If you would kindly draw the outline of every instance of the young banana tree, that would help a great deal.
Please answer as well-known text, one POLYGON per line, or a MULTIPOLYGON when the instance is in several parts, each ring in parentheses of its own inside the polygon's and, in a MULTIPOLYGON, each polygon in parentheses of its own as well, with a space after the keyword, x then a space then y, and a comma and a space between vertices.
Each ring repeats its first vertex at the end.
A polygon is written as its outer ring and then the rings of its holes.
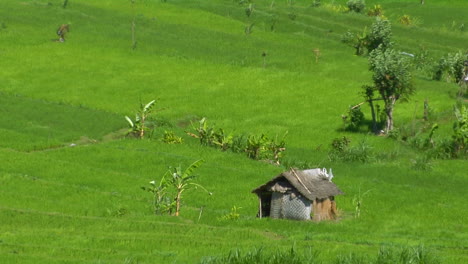
POLYGON ((140 187, 145 191, 147 191, 153 194, 153 208, 155 213, 158 214, 167 213, 171 214, 176 204, 169 198, 168 187, 168 183, 164 176, 158 184, 154 180, 149 182, 149 187, 140 187))
POLYGON ((193 182, 197 176, 193 175, 194 170, 201 166, 205 162, 202 160, 198 160, 193 163, 187 168, 184 171, 180 166, 173 168, 168 171, 169 177, 167 183, 175 189, 175 199, 174 197, 175 205, 175 216, 179 216, 182 196, 183 192, 193 188, 200 188, 205 191, 210 195, 213 194, 206 190, 202 185, 193 182))
POLYGON ((148 117, 151 113, 153 107, 157 100, 153 100, 151 101, 145 105, 145 104, 140 103, 140 108, 135 117, 135 121, 132 121, 128 116, 124 116, 129 124, 130 127, 129 134, 132 133, 135 135, 137 135, 140 139, 144 138, 145 132, 148 128, 146 122, 148 117))

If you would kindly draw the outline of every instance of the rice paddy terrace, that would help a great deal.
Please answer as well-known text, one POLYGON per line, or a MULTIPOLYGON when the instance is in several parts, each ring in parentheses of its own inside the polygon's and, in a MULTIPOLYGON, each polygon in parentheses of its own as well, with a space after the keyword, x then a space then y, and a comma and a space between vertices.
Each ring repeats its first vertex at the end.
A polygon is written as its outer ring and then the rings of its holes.
MULTIPOLYGON (((9 0, 0 2, 0 263, 200 263, 212 257, 224 256, 236 250, 247 252, 262 248, 267 252, 287 252, 293 247, 299 256, 313 251, 316 263, 373 263, 380 249, 408 249, 428 254, 436 260, 419 263, 468 263, 467 202, 468 165, 465 157, 426 158, 431 149, 418 149, 416 141, 430 138, 435 145, 452 140, 455 118, 452 109, 466 104, 466 96, 459 96, 459 86, 446 75, 440 80, 433 80, 430 66, 449 54, 467 51, 468 35, 466 31, 468 2, 460 0, 427 1, 422 6, 418 0, 367 1, 365 13, 346 12, 346 1, 251 1, 215 0, 115 0, 111 1, 59 0, 9 0), (367 33, 375 19, 366 13, 378 4, 391 24, 395 49, 427 59, 426 64, 414 70, 413 81, 416 91, 407 102, 398 102, 395 107, 395 125, 402 135, 411 135, 411 141, 370 134, 366 122, 355 132, 344 130, 342 117, 350 107, 362 102, 362 86, 373 83, 367 56, 356 56, 354 48, 341 42, 345 32, 367 33), (333 182, 346 194, 336 197, 339 220, 323 222, 257 219, 258 201, 252 190, 293 166, 312 168, 333 168, 333 182), (237 152, 202 145, 190 135, 204 116, 209 125, 236 135, 266 135, 270 138, 286 136, 284 156, 280 165, 248 158, 243 151, 237 152), (186 167, 201 158, 206 162, 195 171, 197 182, 213 194, 194 189, 183 193, 180 217, 154 213, 152 194, 141 189, 152 181, 158 182, 171 165, 186 167), (127 136, 128 126, 125 115, 133 119, 141 104, 157 99, 150 121, 156 126, 144 139, 127 136), (356 160, 333 159, 332 141, 344 137, 349 140, 356 160), (162 136, 169 131, 182 140, 182 144, 167 144, 162 136), (55 31, 62 24, 69 24, 69 31, 61 43, 55 31), (425 100, 430 106, 430 124, 423 121, 425 100), (430 133, 429 127, 435 124, 438 128, 430 133)), ((371 119, 368 106, 362 106, 366 121, 371 119)))

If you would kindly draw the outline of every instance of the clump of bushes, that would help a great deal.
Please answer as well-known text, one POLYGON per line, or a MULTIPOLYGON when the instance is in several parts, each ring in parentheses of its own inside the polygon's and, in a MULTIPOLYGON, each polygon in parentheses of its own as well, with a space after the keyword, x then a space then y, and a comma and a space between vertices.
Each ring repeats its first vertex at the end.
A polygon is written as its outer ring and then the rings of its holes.
POLYGON ((347 2, 347 6, 349 10, 349 11, 358 13, 362 13, 364 10, 366 5, 364 0, 350 0, 347 2))
POLYGON ((161 140, 163 142, 167 144, 181 144, 183 141, 184 140, 180 137, 175 135, 173 131, 165 131, 161 140))
POLYGON ((341 138, 336 138, 332 140, 331 146, 332 148, 328 155, 331 161, 355 162, 359 162, 366 163, 375 159, 375 155, 372 151, 372 147, 368 144, 366 140, 361 141, 355 146, 350 146, 351 140, 345 136, 341 138))
POLYGON ((464 62, 468 60, 468 54, 463 54, 462 52, 453 53, 455 54, 450 53, 441 58, 438 63, 434 66, 433 77, 434 80, 441 80, 444 76, 447 82, 453 82, 457 83, 461 81, 464 76, 464 62))
POLYGON ((341 36, 341 41, 346 44, 350 45, 356 49, 356 55, 363 55, 371 52, 380 46, 384 50, 385 50, 391 47, 392 43, 391 41, 392 33, 391 25, 389 21, 378 16, 375 21, 371 26, 369 34, 366 27, 362 33, 355 33, 348 31, 341 36))
POLYGON ((231 133, 227 133, 224 129, 217 129, 208 125, 206 118, 202 118, 197 125, 192 124, 192 127, 195 133, 187 132, 187 134, 199 140, 202 145, 218 148, 224 151, 230 150, 236 153, 245 153, 250 158, 256 160, 264 160, 279 165, 284 151, 286 150, 285 143, 286 132, 282 138, 275 137, 271 138, 264 134, 258 135, 251 135, 247 136, 243 135, 235 135, 231 133))
POLYGON ((358 131, 361 125, 363 124, 364 120, 364 114, 361 110, 360 104, 349 108, 348 113, 347 115, 342 116, 345 126, 345 130, 354 132, 358 131))
POLYGON ((380 5, 374 5, 373 7, 368 10, 367 15, 370 16, 382 17, 384 12, 382 6, 380 5))
POLYGON ((420 167, 419 164, 425 160, 436 159, 465 158, 468 156, 468 109, 464 106, 456 107, 454 109, 455 120, 453 124, 453 133, 450 138, 436 138, 436 133, 439 127, 438 124, 422 123, 415 123, 395 129, 389 136, 395 139, 405 142, 409 145, 424 152, 424 156, 414 161, 415 167, 420 167))

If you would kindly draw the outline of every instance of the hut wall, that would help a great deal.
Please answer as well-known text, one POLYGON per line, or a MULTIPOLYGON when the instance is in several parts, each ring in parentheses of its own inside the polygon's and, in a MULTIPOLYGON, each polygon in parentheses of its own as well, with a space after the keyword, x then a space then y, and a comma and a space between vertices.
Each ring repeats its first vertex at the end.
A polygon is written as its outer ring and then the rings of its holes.
POLYGON ((273 192, 272 197, 271 203, 270 218, 282 218, 300 220, 310 220, 311 210, 311 202, 304 197, 295 193, 285 193, 273 192))
POLYGON ((273 192, 271 198, 271 202, 270 217, 275 219, 282 218, 282 214, 283 200, 283 194, 278 192, 273 192))
POLYGON ((314 200, 313 205, 313 220, 317 221, 328 220, 332 220, 336 219, 337 215, 337 211, 336 204, 332 196, 331 198, 323 199, 318 199, 314 200))

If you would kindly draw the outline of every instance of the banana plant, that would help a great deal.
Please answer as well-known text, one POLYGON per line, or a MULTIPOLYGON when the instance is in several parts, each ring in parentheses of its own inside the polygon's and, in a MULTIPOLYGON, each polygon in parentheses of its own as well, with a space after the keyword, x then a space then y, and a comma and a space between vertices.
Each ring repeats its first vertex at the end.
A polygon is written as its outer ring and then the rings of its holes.
POLYGON ((193 182, 196 177, 193 173, 195 169, 199 168, 204 162, 204 160, 198 160, 193 163, 188 167, 184 170, 182 170, 181 166, 176 167, 168 170, 165 176, 169 176, 167 181, 169 185, 175 189, 175 199, 174 197, 175 205, 175 216, 179 216, 180 212, 181 202, 182 198, 182 194, 186 191, 193 188, 199 188, 205 191, 210 195, 213 195, 199 184, 193 182))
POLYGON ((171 201, 168 191, 169 186, 167 181, 164 176, 157 185, 155 180, 149 182, 149 187, 141 187, 142 190, 147 191, 153 194, 153 208, 155 213, 158 214, 168 213, 171 214, 175 207, 175 202, 171 201))
POLYGON ((146 123, 148 118, 152 111, 153 107, 157 100, 153 100, 146 104, 144 104, 140 103, 140 108, 136 115, 135 116, 135 120, 133 121, 130 117, 126 116, 125 117, 129 125, 129 130, 127 134, 133 134, 140 138, 140 139, 144 138, 145 134, 145 131, 149 130, 148 129, 148 127, 146 123))
POLYGON ((263 134, 262 135, 258 137, 254 135, 250 135, 247 140, 247 145, 245 150, 247 154, 248 157, 255 160, 260 160, 264 158, 268 149, 269 142, 270 142, 267 136, 263 134))
POLYGON ((224 151, 228 150, 231 146, 233 142, 233 135, 230 133, 226 133, 225 130, 220 128, 214 133, 214 137, 213 144, 217 145, 223 151, 224 151))

